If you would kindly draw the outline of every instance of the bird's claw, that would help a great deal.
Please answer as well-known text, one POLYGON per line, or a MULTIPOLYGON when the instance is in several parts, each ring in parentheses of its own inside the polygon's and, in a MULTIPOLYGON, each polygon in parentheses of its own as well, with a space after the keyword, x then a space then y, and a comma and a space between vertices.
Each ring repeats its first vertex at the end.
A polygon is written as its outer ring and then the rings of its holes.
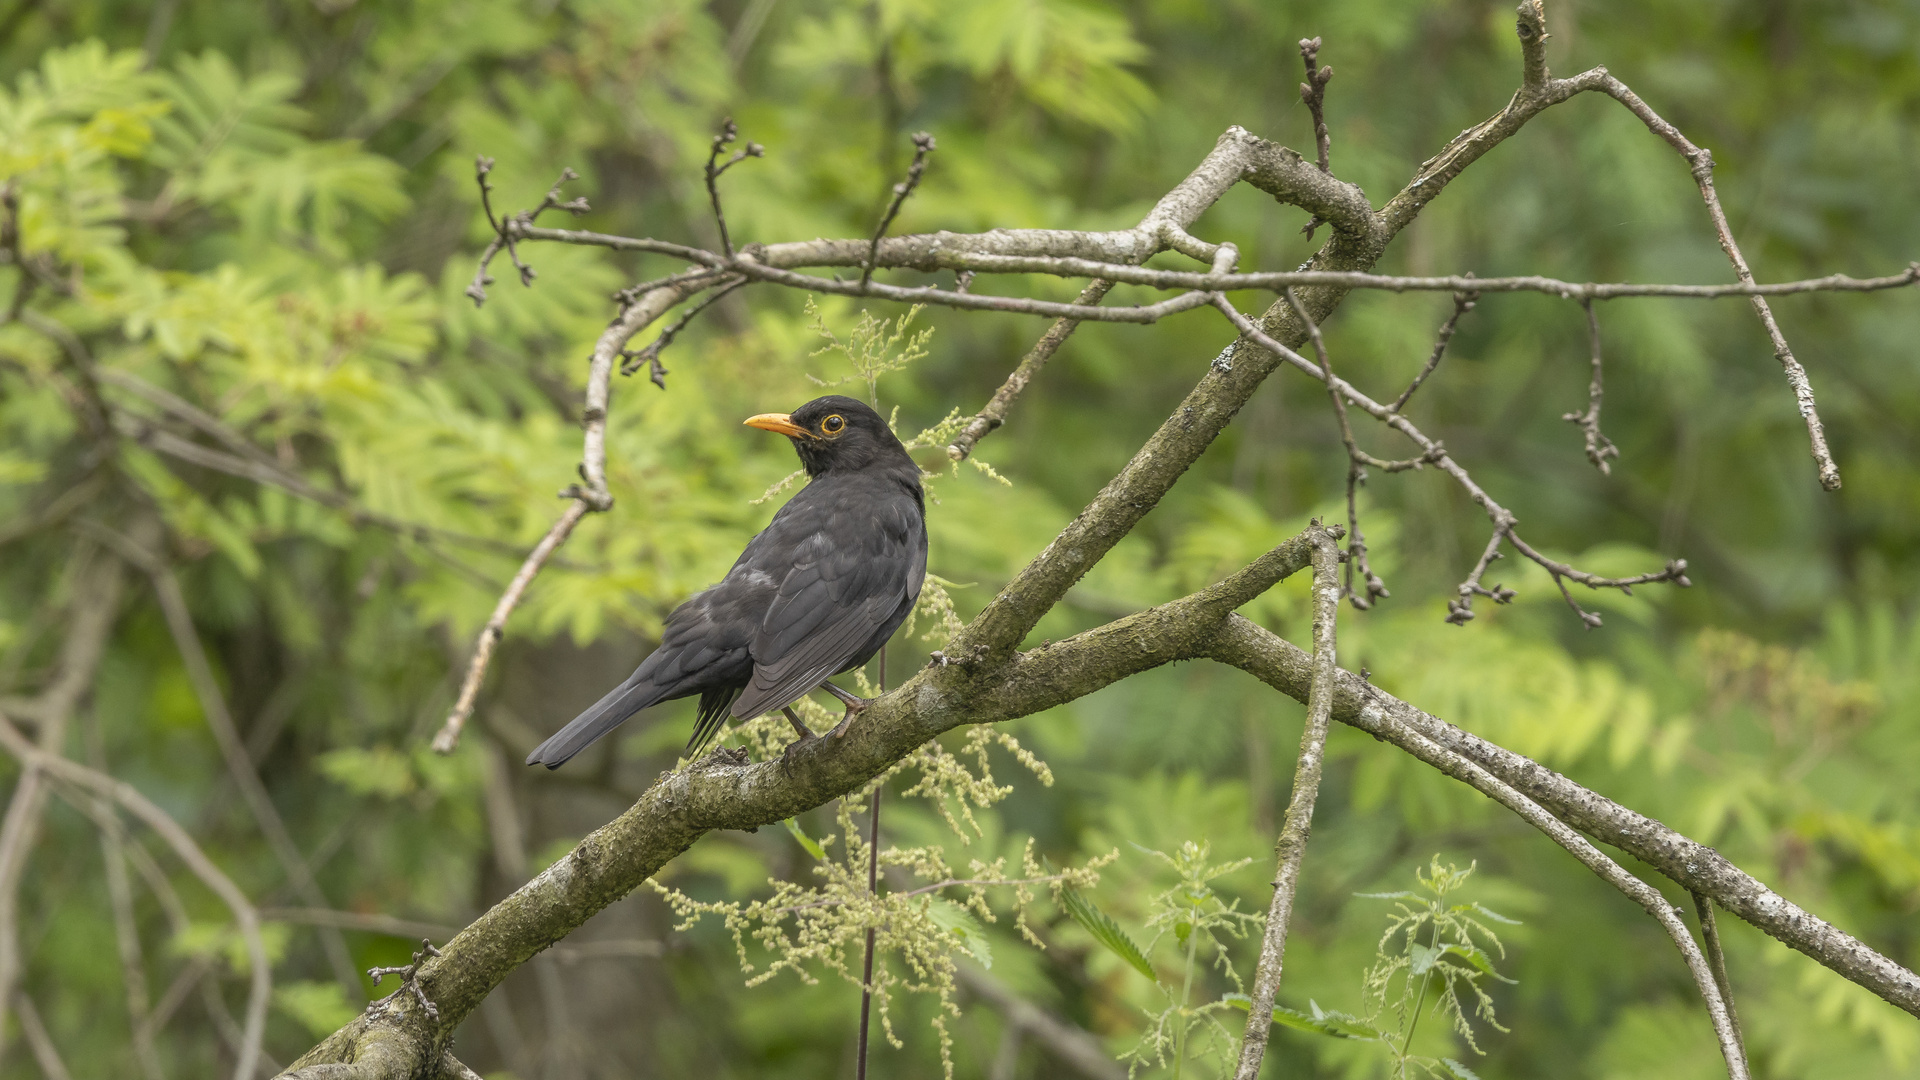
POLYGON ((869 702, 857 700, 846 702, 846 710, 843 718, 836 727, 831 730, 827 737, 837 739, 843 737, 854 718, 868 707, 869 702))

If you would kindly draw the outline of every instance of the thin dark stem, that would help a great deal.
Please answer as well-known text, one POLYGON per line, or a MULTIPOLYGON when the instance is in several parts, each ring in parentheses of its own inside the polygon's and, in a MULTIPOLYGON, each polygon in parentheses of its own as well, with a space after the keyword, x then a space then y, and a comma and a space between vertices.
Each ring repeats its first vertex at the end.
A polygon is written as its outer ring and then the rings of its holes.
POLYGON ((1603 394, 1603 363, 1600 333, 1592 298, 1582 298, 1581 303, 1586 315, 1591 370, 1588 408, 1583 412, 1570 412, 1563 415, 1562 419, 1580 426, 1584 435, 1586 457, 1603 475, 1610 474, 1609 458, 1618 457, 1618 450, 1600 430, 1600 417, 1603 394))
MULTIPOLYGON (((1376 600, 1391 596, 1385 584, 1371 569, 1363 534, 1358 523, 1357 490, 1366 480, 1365 465, 1375 465, 1394 472, 1400 463, 1386 462, 1358 450, 1344 398, 1334 377, 1320 329, 1290 287, 1282 294, 1296 317, 1306 328, 1328 390, 1349 459, 1346 487, 1346 497, 1349 520, 1346 562, 1342 592, 1357 610, 1369 610, 1376 600), (1364 595, 1355 591, 1352 584, 1357 573, 1363 583, 1364 595)), ((1423 458, 1404 463, 1408 467, 1418 467, 1423 458)))
MULTIPOLYGON (((1061 317, 1053 324, 1028 352, 987 404, 967 425, 947 448, 948 457, 956 461, 966 460, 979 440, 1002 425, 1011 406, 1035 376, 1079 325, 1079 320, 1061 317)), ((1089 284, 1074 301, 1076 307, 1096 306, 1112 287, 1112 281, 1096 279, 1089 284)))
POLYGON ((1434 347, 1425 365, 1403 392, 1388 408, 1394 412, 1401 411, 1415 392, 1433 372, 1441 361, 1462 316, 1475 307, 1479 296, 1478 292, 1455 292, 1454 297, 1455 308, 1453 313, 1442 326, 1437 334, 1434 347))
POLYGON ((495 281, 487 272, 490 262, 504 246, 524 285, 530 288, 538 273, 518 257, 516 239, 524 236, 542 213, 549 209, 565 209, 577 217, 589 211, 589 205, 584 196, 562 202, 560 192, 565 183, 579 177, 570 167, 565 167, 537 207, 514 215, 496 215, 491 205, 491 185, 488 177, 495 163, 493 159, 482 155, 476 157, 475 172, 483 209, 495 234, 479 261, 474 278, 464 292, 479 307, 486 299, 485 287, 495 281))
POLYGON ((713 137, 708 160, 704 168, 705 181, 725 257, 732 260, 734 254, 717 186, 717 180, 725 171, 745 158, 764 156, 764 148, 756 142, 749 142, 745 148, 735 152, 724 162, 718 162, 719 154, 737 138, 738 129, 732 117, 723 119, 721 131, 713 137))
MULTIPOLYGON (((1300 40, 1299 47, 1305 68, 1305 81, 1300 86, 1300 93, 1311 114, 1317 153, 1317 164, 1320 171, 1330 175, 1330 133, 1324 118, 1325 87, 1333 74, 1332 68, 1318 66, 1317 55, 1322 43, 1321 37, 1300 40)), ((1309 240, 1323 220, 1315 215, 1301 231, 1309 240)))
POLYGON ((668 373, 661 362, 660 354, 688 324, 720 299, 748 283, 748 279, 737 278, 698 302, 668 327, 649 345, 635 352, 623 352, 620 373, 624 376, 631 376, 644 365, 648 367, 650 380, 661 389, 665 389, 665 377, 668 373))
MULTIPOLYGON (((856 1080, 865 1080, 867 1073, 871 1006, 876 938, 876 928, 869 926, 865 936, 861 1007, 857 1046, 856 1080)), ((876 894, 878 874, 877 859, 880 822, 882 785, 876 784, 870 798, 870 815, 868 837, 869 850, 867 884, 869 896, 876 894)), ((886 646, 882 645, 879 655, 879 692, 884 695, 887 689, 886 646)))
POLYGON ((864 261, 860 284, 863 289, 869 284, 876 264, 879 246, 904 202, 917 187, 925 171, 927 156, 937 148, 934 136, 926 132, 919 132, 911 137, 916 151, 904 181, 894 184, 890 201, 872 237, 867 257, 864 261))

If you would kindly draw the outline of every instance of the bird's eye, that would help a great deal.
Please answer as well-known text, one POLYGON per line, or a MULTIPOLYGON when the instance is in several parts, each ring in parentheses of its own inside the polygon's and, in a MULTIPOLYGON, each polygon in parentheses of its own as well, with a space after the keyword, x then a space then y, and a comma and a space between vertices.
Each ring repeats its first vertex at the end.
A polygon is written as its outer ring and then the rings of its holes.
POLYGON ((821 422, 821 431, 828 435, 836 435, 842 432, 846 425, 842 416, 835 414, 824 418, 821 422))

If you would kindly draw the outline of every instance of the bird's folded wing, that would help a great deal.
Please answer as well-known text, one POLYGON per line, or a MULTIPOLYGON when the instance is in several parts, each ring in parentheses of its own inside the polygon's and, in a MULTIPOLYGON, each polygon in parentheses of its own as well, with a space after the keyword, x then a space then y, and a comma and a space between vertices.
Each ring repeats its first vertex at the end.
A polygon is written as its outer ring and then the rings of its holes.
POLYGON ((909 584, 917 567, 917 554, 906 545, 884 541, 853 550, 835 548, 824 535, 817 535, 802 546, 800 562, 788 573, 753 642, 755 666, 751 683, 732 709, 734 717, 745 719, 792 702, 851 664, 864 658, 875 635, 898 616, 902 604, 910 599, 909 584))

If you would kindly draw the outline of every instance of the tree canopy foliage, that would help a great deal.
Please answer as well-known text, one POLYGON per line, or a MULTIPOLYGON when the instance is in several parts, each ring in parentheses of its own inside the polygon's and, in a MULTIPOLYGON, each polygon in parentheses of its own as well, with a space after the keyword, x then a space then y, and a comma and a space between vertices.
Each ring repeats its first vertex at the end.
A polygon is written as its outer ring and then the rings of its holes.
MULTIPOLYGON (((655 257, 540 244, 476 306, 466 292, 491 228, 474 190, 474 157, 491 157, 495 208, 535 206, 565 165, 592 206, 579 226, 718 246, 700 169, 722 116, 767 151, 724 177, 732 242, 868 236, 922 129, 941 147, 893 231, 1128 227, 1231 126, 1310 147, 1295 41, 1322 36, 1336 172, 1378 198, 1511 92, 1518 55, 1508 3, 622 0, 206 3, 12 0, 0 22, 0 711, 151 797, 261 906, 275 987, 265 1048, 283 1064, 359 1011, 370 991, 357 970, 405 963, 419 936, 462 925, 621 809, 676 759, 692 703, 657 708, 559 774, 519 770, 524 752, 624 675, 677 601, 718 578, 777 502, 760 498, 794 468, 786 446, 737 425, 850 378, 909 434, 979 408, 1043 326, 1032 317, 925 310, 897 342, 926 355, 876 374, 892 306, 747 288, 727 296, 664 351, 665 388, 620 379, 607 439, 612 512, 589 515, 514 616, 467 741, 450 757, 429 750, 474 635, 574 477, 585 358, 624 286, 674 269, 655 257), (45 704, 93 607, 109 614, 97 664, 61 711, 45 704), (277 839, 241 772, 252 771, 283 831, 277 839), (191 623, 168 617, 171 580, 191 623)), ((1343 618, 1342 659, 1391 692, 1680 828, 1910 968, 1920 963, 1920 467, 1919 297, 1903 291, 1775 301, 1815 384, 1846 487, 1823 493, 1767 340, 1740 301, 1603 301, 1612 472, 1596 473, 1562 414, 1586 403, 1587 325, 1576 304, 1530 293, 1482 297, 1411 410, 1552 551, 1621 574, 1684 555, 1695 586, 1578 595, 1606 624, 1587 633, 1538 566, 1496 565, 1518 598, 1451 627, 1444 604, 1484 543, 1484 515, 1431 470, 1375 476, 1362 493, 1373 560, 1393 596, 1343 618)), ((888 804, 900 871, 1000 863, 1035 894, 1021 916, 958 896, 914 909, 1000 989, 899 997, 877 1074, 1056 1075, 1055 1050, 1018 1037, 990 993, 1012 991, 1156 1070, 1203 1051, 1163 1032, 1183 969, 1211 1002, 1239 987, 1164 897, 1189 878, 1220 911, 1259 911, 1300 709, 1223 666, 1168 667, 1010 726, 1018 753, 959 732, 923 768, 934 801, 888 804)), ((1718 1076, 1721 1063, 1686 974, 1640 912, 1477 794, 1350 731, 1335 731, 1280 1001, 1301 1022, 1276 1031, 1267 1076, 1378 1076, 1390 1060, 1355 1030, 1412 1030, 1401 1052, 1495 1076, 1718 1076), (1395 1028, 1389 967, 1428 945, 1386 942, 1392 905, 1353 896, 1406 889, 1419 872, 1507 917, 1485 1026, 1470 999, 1447 1021, 1395 1028)), ((1903 4, 1555 4, 1549 54, 1561 69, 1605 63, 1714 155, 1731 222, 1761 280, 1896 273, 1920 252, 1911 188, 1920 118, 1920 17, 1903 4)), ((859 830, 838 806, 754 834, 710 835, 642 891, 509 981, 460 1035, 460 1057, 490 1077, 846 1073, 858 992, 786 974, 751 988, 718 921, 675 929, 698 905, 787 895, 768 883, 839 875, 859 830)), ((80 799, 50 804, 17 874, 18 988, 0 1077, 44 1071, 36 1025, 75 1075, 207 1076, 230 1069, 249 965, 226 906, 149 835, 101 830, 80 799)), ((1428 207, 1381 264, 1389 272, 1718 283, 1728 274, 1685 167, 1623 110, 1590 100, 1547 112, 1428 207)), ((1083 325, 970 467, 930 482, 931 568, 965 617, 1054 536, 1231 338, 1223 324, 1173 319, 1151 326, 1083 325)), ((1343 504, 1347 460, 1322 387, 1280 372, 1178 487, 1034 632, 1055 639, 1204 586, 1343 504)), ((1920 1076, 1920 1026, 1874 996, 1726 919, 1728 962, 1757 1076, 1920 1076)), ((1416 373, 1451 305, 1444 295, 1355 294, 1325 329, 1347 379, 1385 390, 1416 373)), ((1237 189, 1204 219, 1253 268, 1292 268, 1314 251, 1303 215, 1237 189)), ((1292 581, 1245 613, 1303 642, 1307 594, 1292 581)), ((888 657, 895 680, 924 663, 936 609, 888 657)), ((1222 928, 1206 940, 1246 973, 1251 948, 1222 928)), ((1031 292, 1067 301, 1071 286, 1035 276, 1031 292)))

